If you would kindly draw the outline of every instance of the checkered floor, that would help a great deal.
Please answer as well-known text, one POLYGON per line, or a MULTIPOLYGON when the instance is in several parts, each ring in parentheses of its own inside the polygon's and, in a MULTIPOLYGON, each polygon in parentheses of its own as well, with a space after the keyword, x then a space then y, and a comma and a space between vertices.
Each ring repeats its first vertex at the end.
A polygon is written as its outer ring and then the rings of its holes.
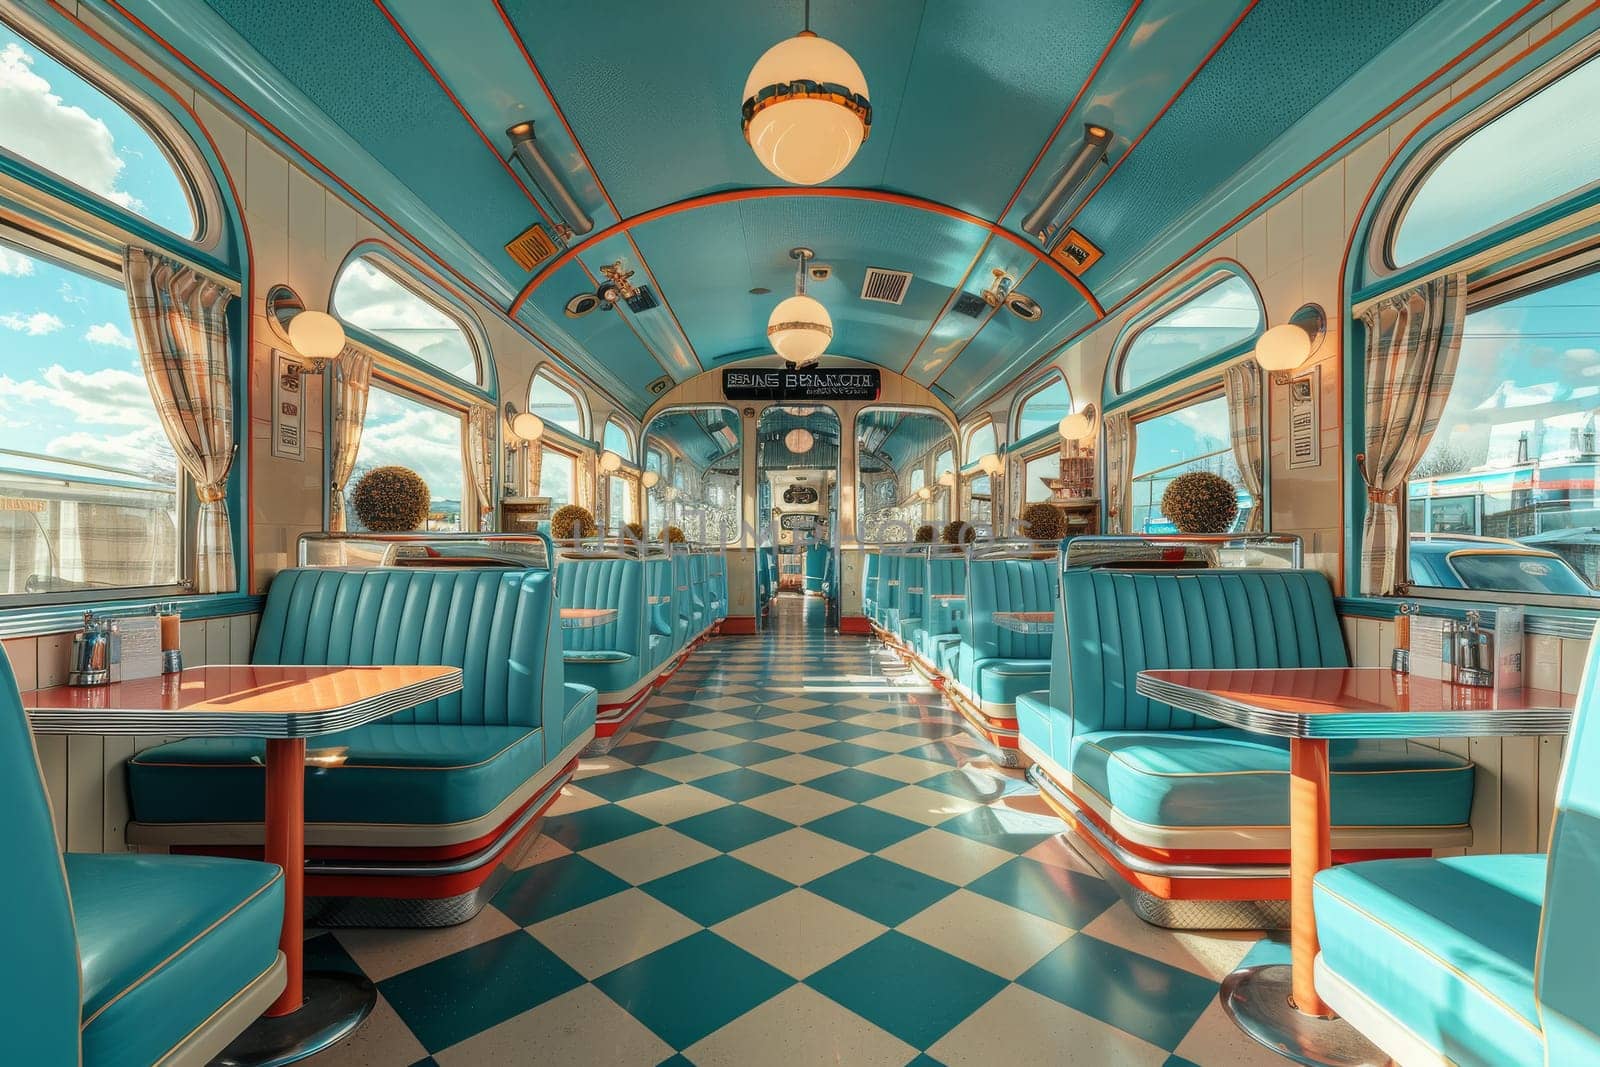
POLYGON ((1238 1034, 1216 1005, 1217 980, 1252 950, 1254 935, 1176 935, 1141 924, 1060 836, 1061 827, 1019 775, 982 759, 938 697, 865 639, 799 633, 714 640, 681 670, 611 757, 586 760, 545 823, 543 839, 490 906, 469 924, 438 931, 344 931, 316 936, 307 944, 310 965, 365 970, 381 991, 376 1014, 354 1037, 312 1061, 320 1067, 359 1064, 964 1064, 1025 1063, 1250 1065, 1282 1062, 1238 1034))

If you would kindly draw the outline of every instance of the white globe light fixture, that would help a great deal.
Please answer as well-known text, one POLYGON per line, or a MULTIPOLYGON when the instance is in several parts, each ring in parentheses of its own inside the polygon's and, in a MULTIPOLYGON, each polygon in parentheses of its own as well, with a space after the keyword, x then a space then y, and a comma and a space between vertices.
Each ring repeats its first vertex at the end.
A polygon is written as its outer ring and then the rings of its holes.
POLYGON ((660 481, 660 474, 655 471, 645 471, 641 476, 641 483, 644 489, 652 489, 658 485, 660 481))
POLYGON ((775 352, 795 368, 805 368, 816 365, 834 336, 831 317, 823 305, 805 293, 806 262, 815 255, 809 248, 798 247, 790 250, 790 256, 797 261, 795 294, 781 301, 769 316, 767 334, 775 352))
POLYGON ((917 495, 920 500, 926 501, 931 499, 932 493, 931 488, 924 486, 917 489, 917 495))
POLYGON ((616 472, 622 467, 623 463, 622 457, 616 453, 608 450, 603 452, 600 457, 599 464, 600 471, 607 474, 616 472))
POLYGON ((511 429, 513 434, 521 440, 531 442, 539 440, 544 434, 545 426, 543 420, 539 416, 527 411, 516 414, 511 421, 511 429))
POLYGON ((745 83, 741 113, 742 132, 762 165, 781 180, 800 185, 813 185, 828 180, 844 169, 870 134, 871 111, 866 80, 859 66, 844 48, 813 33, 809 27, 809 3, 802 32, 773 46, 758 59, 745 83))
POLYGON ((815 444, 815 438, 811 431, 801 428, 797 428, 789 430, 783 440, 786 449, 792 454, 799 455, 809 452, 815 444))
POLYGON ((343 327, 336 318, 324 312, 305 310, 298 313, 289 321, 286 332, 291 343, 298 354, 314 364, 337 357, 345 346, 346 336, 343 327))
POLYGON ((997 453, 989 453, 980 458, 978 466, 981 471, 991 476, 998 475, 1004 466, 1004 462, 997 453))
POLYGON ((1096 431, 1095 408, 1091 403, 1082 410, 1065 416, 1058 424, 1058 432, 1061 438, 1068 441, 1083 441, 1092 437, 1096 431))
POLYGON ((1266 331, 1256 342, 1254 357, 1262 370, 1270 374, 1285 374, 1303 365, 1319 345, 1326 329, 1326 316, 1318 305, 1308 304, 1298 309, 1288 321, 1266 331))

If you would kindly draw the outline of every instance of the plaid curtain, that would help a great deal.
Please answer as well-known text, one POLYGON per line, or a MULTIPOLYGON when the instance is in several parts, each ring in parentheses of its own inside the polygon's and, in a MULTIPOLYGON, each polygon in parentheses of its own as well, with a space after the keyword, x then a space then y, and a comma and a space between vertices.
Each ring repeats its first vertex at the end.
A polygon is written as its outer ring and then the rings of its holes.
POLYGON ((1106 532, 1112 534, 1131 533, 1131 515, 1124 514, 1132 493, 1132 469, 1135 451, 1135 433, 1131 419, 1126 413, 1114 413, 1104 417, 1106 481, 1105 494, 1108 520, 1106 532))
POLYGON ((468 463, 474 494, 478 504, 479 514, 478 531, 485 531, 492 525, 494 456, 494 429, 495 409, 475 405, 469 413, 467 439, 468 463))
POLYGON ((227 476, 234 456, 233 403, 227 311, 233 295, 227 288, 188 267, 154 252, 130 246, 125 253, 124 276, 133 328, 148 386, 163 428, 183 468, 194 482, 199 505, 195 540, 196 590, 202 593, 232 592, 238 587, 226 493, 227 476))
POLYGON ((1395 592, 1400 523, 1398 511, 1408 477, 1427 448, 1451 390, 1462 338, 1466 306, 1466 276, 1458 274, 1433 279, 1374 304, 1363 315, 1366 337, 1365 452, 1356 458, 1369 493, 1362 540, 1362 594, 1383 595, 1395 592))
POLYGON ((1246 532, 1261 532, 1264 528, 1264 512, 1265 502, 1263 492, 1261 374, 1259 366, 1252 358, 1230 365, 1226 370, 1224 382, 1232 452, 1245 487, 1252 497, 1253 505, 1246 532))
POLYGON ((330 508, 329 513, 329 530, 334 533, 347 530, 345 490, 357 459, 369 394, 372 357, 353 346, 347 346, 333 363, 329 382, 330 402, 332 406, 331 435, 328 443, 330 508))

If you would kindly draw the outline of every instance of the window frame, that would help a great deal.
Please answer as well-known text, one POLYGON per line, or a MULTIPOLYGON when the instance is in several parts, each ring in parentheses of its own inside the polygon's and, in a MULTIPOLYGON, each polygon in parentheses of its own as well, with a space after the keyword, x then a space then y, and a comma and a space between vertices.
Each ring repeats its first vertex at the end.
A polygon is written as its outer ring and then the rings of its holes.
POLYGON ((616 452, 628 467, 638 468, 638 453, 637 434, 617 412, 612 412, 606 419, 602 427, 600 446, 603 451, 608 450, 616 452), (605 441, 606 434, 613 426, 622 434, 626 447, 620 451, 612 448, 605 441))
POLYGON ((1584 65, 1600 62, 1600 38, 1592 34, 1452 119, 1438 131, 1419 140, 1404 163, 1387 182, 1367 233, 1363 264, 1364 286, 1356 298, 1358 303, 1375 287, 1387 289, 1410 279, 1421 279, 1441 272, 1442 266, 1493 249, 1546 216, 1562 217, 1578 205, 1600 202, 1600 179, 1559 195, 1464 237, 1410 263, 1396 264, 1393 252, 1395 240, 1419 192, 1441 165, 1475 134, 1584 65))
POLYGON ((571 439, 578 444, 593 447, 596 443, 591 438, 593 421, 590 408, 585 393, 575 380, 557 367, 550 361, 545 361, 534 368, 523 391, 524 408, 532 411, 531 398, 534 384, 542 377, 572 398, 578 415, 579 428, 576 432, 565 426, 545 420, 547 433, 552 430, 571 439))
MULTIPOLYGON (((1135 434, 1134 461, 1138 458, 1138 428, 1141 424, 1199 404, 1226 398, 1225 380, 1221 375, 1210 377, 1179 393, 1137 409, 1127 412, 1135 434)), ((1267 453, 1268 437, 1264 427, 1262 442, 1263 488, 1255 505, 1263 511, 1263 532, 1272 532, 1271 511, 1271 484, 1270 457, 1267 453)), ((1125 505, 1130 523, 1134 504, 1131 498, 1125 505)), ((1204 455, 1213 455, 1231 451, 1231 444, 1224 448, 1204 455)), ((1130 473, 1130 485, 1139 477, 1136 469, 1130 473)), ((1102 521, 1106 518, 1104 511, 1106 504, 1102 496, 1102 521)), ((1267 398, 1264 391, 1260 402, 1267 404, 1267 398)), ((1204 457, 1196 456, 1182 462, 1204 457)))
MULTIPOLYGON (((972 439, 988 425, 994 435, 994 453, 1003 455, 1004 449, 1000 441, 998 430, 991 415, 985 414, 959 430, 959 436, 961 457, 958 464, 958 475, 972 468, 981 456, 972 456, 972 439)), ((986 451, 983 455, 990 454, 986 451)))
POLYGON ((1267 328, 1267 312, 1259 289, 1249 273, 1242 265, 1231 259, 1216 259, 1207 262, 1167 289, 1124 325, 1114 343, 1107 364, 1102 394, 1102 406, 1107 412, 1169 389, 1194 377, 1223 366, 1253 351, 1257 341, 1267 328), (1150 328, 1218 285, 1224 284, 1231 277, 1239 279, 1252 295, 1258 312, 1258 324, 1250 336, 1191 360, 1139 386, 1123 389, 1122 384, 1126 361, 1141 336, 1150 328))
POLYGON ((329 311, 341 324, 352 341, 373 352, 404 365, 417 374, 457 390, 462 390, 493 402, 496 398, 492 353, 476 317, 455 299, 379 246, 364 241, 347 253, 334 274, 327 305, 329 311), (460 377, 347 319, 337 308, 336 295, 346 273, 358 261, 383 275, 403 290, 451 320, 461 331, 473 356, 476 373, 476 381, 460 377))
MULTIPOLYGON (((71 205, 98 221, 175 252, 215 254, 230 228, 230 214, 200 141, 173 112, 159 103, 138 85, 148 81, 141 71, 117 72, 31 12, 10 8, 0 15, 0 23, 105 97, 144 131, 161 153, 187 200, 194 230, 186 234, 168 228, 93 191, 70 178, 0 147, 0 178, 8 177, 45 195, 54 205, 71 205)), ((237 283, 236 266, 208 257, 207 271, 224 273, 237 283)))
MULTIPOLYGON (((1579 278, 1600 274, 1600 238, 1578 241, 1569 247, 1540 258, 1533 264, 1511 264, 1468 286, 1467 316, 1579 278)), ((1600 612, 1600 598, 1486 589, 1458 589, 1412 583, 1410 552, 1409 477, 1405 484, 1404 506, 1396 508, 1399 540, 1407 549, 1398 554, 1396 566, 1397 593, 1392 598, 1442 600, 1472 603, 1521 605, 1537 608, 1575 609, 1592 613, 1600 612)), ((1350 524, 1354 535, 1364 521, 1364 511, 1350 524)), ((1359 580, 1359 552, 1355 554, 1353 575, 1359 580)), ((1363 358, 1361 372, 1364 381, 1365 371, 1363 358)))
POLYGON ((1054 367, 1030 381, 1018 392, 1012 406, 1011 421, 1012 450, 1022 447, 1055 430, 1059 423, 1059 419, 1042 428, 1026 435, 1022 433, 1022 422, 1028 403, 1057 383, 1066 389, 1069 411, 1075 407, 1076 399, 1064 372, 1058 367, 1054 367))
MULTIPOLYGON (((744 419, 738 406, 731 401, 711 401, 675 403, 650 410, 641 432, 643 438, 654 438, 661 442, 669 458, 670 471, 663 475, 662 482, 682 490, 682 472, 685 465, 698 470, 703 492, 705 479, 712 473, 713 467, 698 468, 662 434, 650 430, 657 420, 670 415, 709 412, 726 412, 732 415, 727 423, 738 436, 739 463, 735 475, 734 500, 732 529, 716 547, 729 548, 750 547, 746 537, 745 496, 746 491, 745 462, 752 438, 759 437, 759 431, 747 433, 744 419)), ((662 506, 663 514, 655 520, 665 525, 668 506, 662 506)), ((663 505, 670 505, 671 501, 663 501, 663 505)))
MULTIPOLYGON (((947 413, 927 404, 906 403, 900 404, 875 402, 859 408, 850 419, 855 455, 854 485, 855 491, 854 535, 856 544, 863 546, 892 544, 896 542, 867 538, 862 503, 861 439, 863 419, 878 412, 890 412, 906 417, 930 418, 939 420, 945 427, 946 435, 937 440, 949 440, 948 447, 935 446, 916 457, 916 464, 896 469, 897 485, 904 486, 903 497, 894 507, 912 507, 917 489, 927 487, 930 491, 930 498, 917 505, 922 515, 914 525, 927 521, 927 512, 940 506, 939 499, 947 488, 951 494, 959 494, 959 486, 947 487, 938 483, 937 458, 949 452, 952 464, 963 430, 947 413), (922 472, 923 486, 910 486, 912 472, 922 472)), ((944 507, 947 514, 957 505, 946 503, 944 507)), ((972 428, 974 432, 981 428, 982 423, 976 420, 972 428)))
MULTIPOLYGON (((422 391, 428 384, 395 373, 389 368, 380 364, 373 367, 369 389, 381 389, 406 400, 447 414, 457 419, 460 425, 459 451, 461 472, 461 498, 460 533, 478 532, 478 513, 472 497, 474 492, 468 454, 468 421, 471 413, 465 404, 454 402, 447 394, 431 395, 422 391)), ((425 529, 411 532, 419 537, 434 534, 448 535, 451 531, 429 531, 425 529)), ((325 507, 328 493, 324 491, 325 507)), ((357 461, 361 458, 358 448, 357 461)))

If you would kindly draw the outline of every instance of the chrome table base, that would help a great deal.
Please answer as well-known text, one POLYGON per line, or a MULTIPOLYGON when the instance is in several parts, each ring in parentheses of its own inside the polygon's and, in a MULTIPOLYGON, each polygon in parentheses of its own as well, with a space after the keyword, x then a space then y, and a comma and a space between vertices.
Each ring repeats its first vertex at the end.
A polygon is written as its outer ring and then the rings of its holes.
POLYGON ((231 1043, 213 1062, 213 1067, 275 1067, 305 1059, 331 1046, 354 1031, 367 1017, 375 1005, 376 989, 364 976, 334 972, 307 972, 304 977, 304 1002, 299 1010, 287 1015, 260 1018, 231 1043))
POLYGON ((1260 1043, 1292 1061, 1312 1067, 1384 1067, 1393 1061, 1343 1019, 1311 1016, 1300 1012, 1291 1002, 1291 967, 1285 963, 1245 967, 1230 973, 1222 982, 1219 995, 1225 1011, 1241 1030, 1260 1043))

